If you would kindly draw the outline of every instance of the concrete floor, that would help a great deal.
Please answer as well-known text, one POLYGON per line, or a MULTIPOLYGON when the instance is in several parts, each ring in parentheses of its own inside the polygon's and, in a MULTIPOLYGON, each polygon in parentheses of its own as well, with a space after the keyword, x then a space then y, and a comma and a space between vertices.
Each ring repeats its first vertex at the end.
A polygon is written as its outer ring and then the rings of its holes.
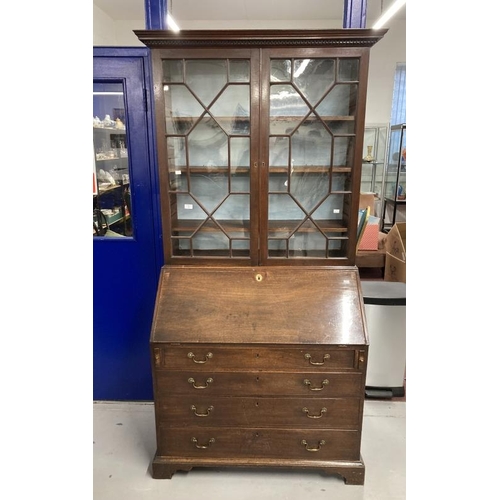
POLYGON ((365 405, 361 452, 366 466, 365 484, 361 486, 346 485, 340 477, 326 477, 315 472, 224 469, 194 469, 188 473, 178 471, 171 480, 151 479, 150 464, 155 452, 155 438, 154 405, 149 403, 94 402, 94 500, 258 500, 300 500, 337 498, 343 500, 404 500, 406 496, 406 401, 395 401, 366 400, 365 405))

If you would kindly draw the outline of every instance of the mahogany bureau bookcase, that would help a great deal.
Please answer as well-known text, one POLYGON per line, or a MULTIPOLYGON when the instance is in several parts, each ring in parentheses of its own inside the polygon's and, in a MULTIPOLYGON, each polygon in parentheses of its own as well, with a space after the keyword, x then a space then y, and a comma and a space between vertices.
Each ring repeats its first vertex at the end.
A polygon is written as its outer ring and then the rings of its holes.
POLYGON ((364 484, 365 467, 361 455, 361 443, 368 340, 359 275, 355 260, 369 49, 385 34, 385 30, 344 29, 281 31, 135 31, 139 39, 151 49, 165 266, 161 270, 150 341, 154 389, 157 449, 152 465, 153 478, 170 478, 175 471, 203 467, 257 467, 313 469, 342 476, 348 484, 364 484))

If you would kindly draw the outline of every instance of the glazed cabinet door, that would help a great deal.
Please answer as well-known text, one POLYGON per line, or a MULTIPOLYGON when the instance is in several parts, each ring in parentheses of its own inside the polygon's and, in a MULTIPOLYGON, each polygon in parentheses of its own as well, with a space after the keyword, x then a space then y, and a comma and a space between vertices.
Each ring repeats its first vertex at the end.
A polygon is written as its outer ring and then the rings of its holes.
POLYGON ((266 265, 279 264, 302 264, 306 261, 330 265, 341 264, 354 265, 357 226, 368 59, 367 49, 321 48, 277 48, 263 50, 261 84, 262 106, 261 155, 263 159, 261 173, 261 262, 266 265))
POLYGON ((254 49, 227 49, 223 50, 205 49, 160 49, 153 52, 156 121, 161 190, 161 204, 164 233, 170 236, 164 239, 166 261, 178 263, 233 261, 254 265, 258 263, 258 205, 257 193, 259 92, 259 51, 254 49))

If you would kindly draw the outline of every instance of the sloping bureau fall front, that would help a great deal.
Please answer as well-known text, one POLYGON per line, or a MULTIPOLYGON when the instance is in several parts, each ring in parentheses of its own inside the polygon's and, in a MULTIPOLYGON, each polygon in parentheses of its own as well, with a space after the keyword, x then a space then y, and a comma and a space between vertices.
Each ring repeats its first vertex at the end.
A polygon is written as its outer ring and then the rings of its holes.
POLYGON ((360 453, 368 343, 359 274, 356 267, 251 267, 163 266, 160 278, 150 344, 153 370, 157 447, 152 466, 153 478, 169 478, 178 470, 187 471, 194 467, 258 467, 316 469, 328 474, 339 474, 350 484, 363 484, 365 467, 360 453))

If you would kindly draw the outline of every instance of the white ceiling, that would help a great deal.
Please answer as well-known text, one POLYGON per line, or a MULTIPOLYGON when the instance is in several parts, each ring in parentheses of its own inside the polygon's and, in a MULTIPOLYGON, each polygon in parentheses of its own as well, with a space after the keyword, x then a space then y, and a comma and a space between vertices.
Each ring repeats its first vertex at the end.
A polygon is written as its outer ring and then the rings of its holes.
MULTIPOLYGON (((169 10, 182 29, 182 20, 298 20, 343 19, 344 0, 166 0, 169 10)), ((140 20, 145 18, 145 0, 93 0, 94 4, 116 21, 140 20)), ((367 19, 375 20, 392 4, 394 0, 367 0, 367 19)), ((406 5, 396 14, 395 19, 406 19, 406 5)), ((371 27, 367 23, 367 28, 371 27)))

